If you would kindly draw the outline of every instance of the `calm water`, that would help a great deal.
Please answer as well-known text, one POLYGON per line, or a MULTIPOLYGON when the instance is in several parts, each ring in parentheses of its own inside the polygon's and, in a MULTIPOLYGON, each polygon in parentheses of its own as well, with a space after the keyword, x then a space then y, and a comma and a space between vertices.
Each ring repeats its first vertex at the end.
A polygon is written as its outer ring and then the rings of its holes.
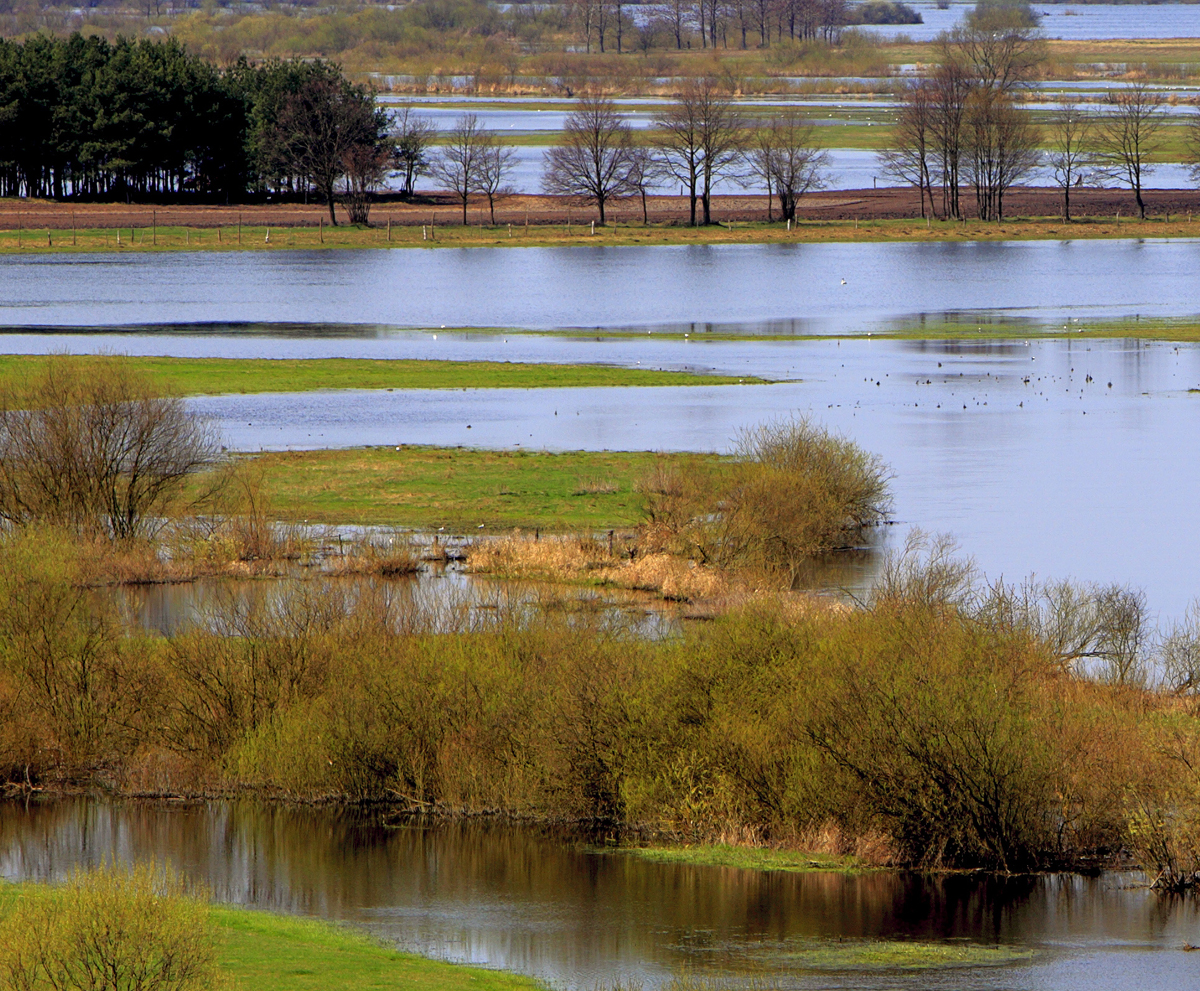
POLYGON ((462 249, 371 251, 204 253, 5 257, 0 262, 0 327, 78 327, 212 323, 372 324, 399 327, 511 327, 541 329, 792 320, 815 332, 871 330, 895 321, 957 313, 1040 319, 1182 316, 1200 312, 1196 273, 1200 267, 1200 241, 1139 239, 1114 241, 858 244, 595 248, 462 249))
POLYGON ((740 430, 781 415, 808 414, 881 456, 893 468, 896 519, 890 538, 898 542, 909 526, 953 534, 988 574, 1128 582, 1146 588, 1152 608, 1177 616, 1200 591, 1200 519, 1194 511, 1194 493, 1200 489, 1200 393, 1200 347, 1120 341, 910 342, 867 340, 780 342, 578 341, 517 336, 459 343, 454 355, 495 356, 606 360, 632 365, 640 354, 651 367, 664 362, 803 381, 769 386, 513 390, 442 390, 213 397, 193 400, 195 408, 214 419, 235 449, 415 444, 564 449, 730 450, 740 430))
POLYGON ((707 977, 754 976, 795 988, 952 989, 1053 989, 1057 991, 1123 991, 1193 987, 1200 978, 1200 964, 1181 945, 1200 942, 1200 915, 1195 901, 1163 899, 1140 886, 1138 876, 1001 878, 801 875, 648 864, 620 854, 591 854, 573 838, 491 823, 387 828, 369 814, 217 803, 187 807, 104 803, 79 799, 26 808, 11 802, 0 807, 0 875, 12 879, 60 879, 73 865, 156 857, 206 882, 221 901, 352 922, 401 947, 438 957, 530 973, 562 987, 592 988, 623 976, 656 985, 685 970, 707 977), (1011 966, 918 973, 805 972, 795 953, 842 939, 901 938, 1013 946, 1034 951, 1030 960, 1011 966))

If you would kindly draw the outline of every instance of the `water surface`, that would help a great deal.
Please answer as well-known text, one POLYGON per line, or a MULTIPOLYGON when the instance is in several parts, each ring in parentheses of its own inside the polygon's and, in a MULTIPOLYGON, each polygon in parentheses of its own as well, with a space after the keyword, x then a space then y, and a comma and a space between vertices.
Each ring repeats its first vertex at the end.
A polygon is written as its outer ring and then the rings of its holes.
POLYGON ((820 244, 601 248, 585 246, 581 227, 579 248, 298 251, 264 252, 4 256, 0 264, 0 326, 33 328, 214 323, 372 324, 399 327, 506 327, 536 330, 795 320, 815 331, 870 331, 893 323, 957 313, 1042 320, 1188 316, 1200 312, 1196 275, 1200 262, 1200 241, 1155 239, 1019 242, 820 244))
POLYGON ((0 877, 60 880, 73 865, 156 857, 206 882, 221 901, 350 922, 365 927, 385 941, 432 956, 528 973, 565 988, 591 989, 624 977, 655 987, 685 970, 701 977, 757 977, 783 988, 1015 989, 1071 991, 1136 991, 1194 986, 1198 965, 1182 944, 1200 942, 1200 921, 1195 900, 1166 900, 1145 889, 1138 876, 1000 878, 767 873, 651 864, 620 854, 589 853, 578 837, 491 822, 387 828, 375 814, 220 803, 188 807, 78 800, 39 805, 0 804, 0 877), (925 972, 805 972, 794 955, 806 948, 865 938, 916 939, 1013 946, 1033 952, 1032 959, 1014 966, 925 972))

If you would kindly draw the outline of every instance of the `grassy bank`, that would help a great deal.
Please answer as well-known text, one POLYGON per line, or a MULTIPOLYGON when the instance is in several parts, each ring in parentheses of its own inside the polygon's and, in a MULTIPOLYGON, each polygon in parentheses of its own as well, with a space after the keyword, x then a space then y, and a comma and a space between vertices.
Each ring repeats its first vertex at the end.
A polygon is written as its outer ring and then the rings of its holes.
MULTIPOLYGON (((119 360, 131 373, 145 376, 154 387, 169 395, 293 392, 333 389, 450 389, 718 385, 760 382, 764 380, 600 365, 575 365, 479 361, 331 359, 246 359, 98 356, 77 358, 81 363, 102 366, 119 360)), ((53 358, 49 356, 1 355, 0 360, 0 392, 20 395, 24 382, 43 373, 53 358)))
POLYGON ((645 509, 634 484, 657 462, 651 452, 527 452, 403 446, 398 449, 382 448, 261 454, 248 459, 264 476, 272 512, 282 519, 319 521, 329 523, 371 523, 456 531, 521 527, 563 530, 600 530, 637 524, 645 509))
POLYGON ((473 991, 533 991, 544 987, 532 979, 512 974, 439 962, 389 949, 354 931, 320 922, 228 907, 214 907, 210 914, 218 933, 220 970, 236 988, 258 991, 356 991, 399 988, 435 991, 452 991, 469 988, 473 991))
MULTIPOLYGON (((214 906, 207 911, 216 942, 218 971, 224 987, 249 991, 355 991, 397 988, 445 991, 470 988, 474 991, 535 991, 543 986, 532 979, 508 973, 443 963, 391 949, 354 930, 324 922, 224 906, 214 906)), ((33 883, 11 884, 0 881, 0 920, 23 899, 44 899, 52 896, 54 888, 33 883)))
POLYGON ((476 222, 477 209, 473 205, 470 225, 440 223, 433 232, 417 223, 387 225, 387 210, 375 211, 375 227, 243 227, 239 236, 226 230, 219 241, 216 229, 170 227, 125 229, 119 245, 114 229, 0 230, 0 253, 147 252, 378 248, 611 246, 851 242, 1041 240, 1200 236, 1200 226, 1187 215, 1158 216, 1142 221, 1130 218, 1134 208, 1131 200, 1121 217, 1082 218, 1068 224, 1055 217, 1010 217, 999 223, 970 220, 962 223, 913 219, 837 220, 801 220, 790 228, 757 220, 740 220, 693 228, 674 224, 613 223, 591 229, 592 211, 585 211, 575 224, 491 225, 476 222))

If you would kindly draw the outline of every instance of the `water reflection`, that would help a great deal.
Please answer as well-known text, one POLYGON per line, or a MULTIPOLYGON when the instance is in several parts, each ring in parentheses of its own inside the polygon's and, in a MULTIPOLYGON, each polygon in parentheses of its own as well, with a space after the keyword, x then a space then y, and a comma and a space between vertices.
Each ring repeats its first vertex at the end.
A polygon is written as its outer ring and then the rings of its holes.
POLYGON ((227 803, 177 806, 76 800, 29 806, 0 805, 0 874, 9 878, 59 879, 74 864, 158 857, 205 881, 222 901, 353 922, 400 946, 440 957, 520 970, 568 987, 586 988, 625 974, 656 984, 685 968, 703 975, 758 974, 797 988, 1102 988, 1185 987, 1195 976, 1189 957, 1177 949, 1196 938, 1199 921, 1195 903, 1161 899, 1125 876, 1021 878, 803 875, 649 864, 620 854, 589 853, 575 835, 493 822, 386 826, 382 814, 354 810, 306 809, 227 803), (922 974, 804 973, 790 954, 816 940, 862 937, 956 939, 1031 947, 1036 953, 1031 963, 1014 967, 922 974))

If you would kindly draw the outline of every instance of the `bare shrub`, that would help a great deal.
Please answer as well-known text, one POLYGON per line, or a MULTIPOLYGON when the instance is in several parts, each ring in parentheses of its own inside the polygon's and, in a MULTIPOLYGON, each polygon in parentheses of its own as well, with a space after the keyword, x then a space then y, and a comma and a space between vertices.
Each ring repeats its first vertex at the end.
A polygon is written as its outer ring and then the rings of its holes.
POLYGON ((218 445, 211 429, 187 409, 182 399, 158 395, 150 383, 119 360, 90 361, 64 356, 46 363, 44 373, 17 397, 0 396, 0 519, 16 525, 46 523, 123 538, 136 537, 152 527, 178 493, 184 478, 214 462, 218 445))
POLYGON ((61 888, 48 892, 24 892, 9 916, 0 921, 0 987, 14 991, 93 991, 100 988, 135 988, 141 991, 199 991, 215 987, 218 975, 213 933, 205 902, 189 892, 175 873, 149 864, 126 870, 113 866, 74 871, 61 888))

